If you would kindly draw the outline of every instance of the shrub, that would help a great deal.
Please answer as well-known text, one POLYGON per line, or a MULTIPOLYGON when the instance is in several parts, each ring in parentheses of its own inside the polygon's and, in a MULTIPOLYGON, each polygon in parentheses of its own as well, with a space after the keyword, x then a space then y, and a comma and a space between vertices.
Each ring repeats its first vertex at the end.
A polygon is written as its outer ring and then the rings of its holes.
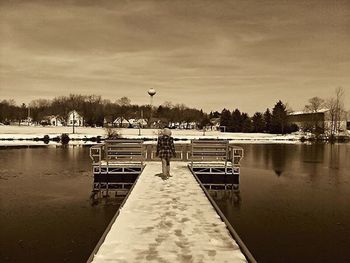
POLYGON ((62 139, 58 136, 56 138, 55 136, 52 140, 56 142, 58 142, 62 139))
POLYGON ((67 135, 69 134, 65 134, 65 133, 61 135, 61 143, 64 144, 68 144, 70 140, 69 136, 67 135))
POLYGON ((50 139, 48 135, 44 135, 43 139, 44 143, 48 144, 50 139))
POLYGON ((106 129, 105 127, 106 135, 107 139, 116 139, 121 138, 121 136, 119 130, 117 128, 107 127, 106 129))

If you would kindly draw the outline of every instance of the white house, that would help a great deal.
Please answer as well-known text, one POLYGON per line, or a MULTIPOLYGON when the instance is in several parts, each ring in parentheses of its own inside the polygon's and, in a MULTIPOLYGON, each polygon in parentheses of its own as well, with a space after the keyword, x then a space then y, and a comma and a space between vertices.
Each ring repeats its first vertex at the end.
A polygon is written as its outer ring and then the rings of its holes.
POLYGON ((148 123, 147 124, 147 120, 143 119, 130 119, 129 121, 133 128, 146 127, 148 123))
POLYGON ((32 118, 28 116, 26 119, 22 120, 21 119, 20 125, 25 126, 29 126, 33 124, 32 119, 32 118))
POLYGON ((63 126, 64 122, 63 118, 57 115, 55 116, 56 115, 53 115, 49 116, 45 117, 45 118, 47 121, 49 125, 54 126, 63 126))
POLYGON ((347 114, 346 112, 342 112, 338 119, 332 121, 332 115, 329 109, 322 109, 315 112, 307 112, 305 111, 293 112, 288 115, 288 122, 296 124, 300 130, 309 131, 313 131, 317 129, 322 133, 326 133, 326 134, 331 132, 331 130, 337 130, 341 133, 342 132, 346 132, 346 126, 347 114), (335 128, 336 125, 336 129, 335 128))
POLYGON ((140 127, 144 127, 148 125, 148 121, 145 119, 138 119, 138 124, 142 126, 140 127))
POLYGON ((128 128, 130 126, 130 122, 127 120, 121 117, 116 118, 113 122, 113 126, 119 127, 128 128))
POLYGON ((170 128, 183 129, 196 129, 197 127, 197 123, 195 122, 169 122, 168 125, 170 128))
POLYGON ((210 125, 206 125, 208 126, 206 127, 209 131, 209 129, 217 131, 220 130, 220 118, 213 118, 211 119, 210 120, 210 125))
POLYGON ((73 122, 74 124, 74 126, 82 126, 84 125, 84 121, 83 118, 77 111, 73 110, 74 111, 70 111, 68 114, 67 122, 67 126, 73 126, 73 122))

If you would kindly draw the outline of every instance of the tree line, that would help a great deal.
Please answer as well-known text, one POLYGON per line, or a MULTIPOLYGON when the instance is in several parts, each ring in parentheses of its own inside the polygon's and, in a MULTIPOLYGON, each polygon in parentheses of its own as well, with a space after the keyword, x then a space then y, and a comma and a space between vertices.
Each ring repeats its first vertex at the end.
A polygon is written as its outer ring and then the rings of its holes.
POLYGON ((224 129, 229 132, 252 132, 263 133, 284 134, 293 132, 298 130, 297 125, 293 124, 289 124, 287 118, 288 114, 287 105, 280 100, 273 107, 272 112, 268 107, 265 112, 256 112, 251 118, 247 113, 241 112, 238 108, 232 111, 225 109, 221 112, 220 126, 224 129))
POLYGON ((217 111, 209 114, 197 109, 187 107, 183 104, 173 104, 170 102, 165 102, 156 108, 149 105, 140 105, 132 104, 129 98, 122 97, 113 102, 105 99, 98 95, 87 95, 71 94, 68 96, 59 96, 51 100, 45 99, 37 99, 32 101, 28 104, 17 105, 14 100, 2 100, 0 103, 0 122, 20 122, 30 116, 33 123, 40 124, 48 116, 59 116, 66 118, 70 111, 75 110, 83 117, 86 126, 103 126, 107 123, 111 124, 115 119, 119 118, 127 120, 134 119, 145 119, 149 123, 156 120, 160 127, 168 126, 172 123, 185 123, 185 127, 191 123, 196 123, 197 128, 212 127, 219 123, 222 129, 227 132, 259 132, 284 134, 295 131, 298 129, 295 125, 289 125, 287 121, 287 107, 282 101, 278 101, 275 105, 272 110, 268 109, 263 113, 258 111, 251 117, 246 113, 242 112, 238 109, 231 111, 224 108, 221 113, 217 111))
POLYGON ((340 124, 346 114, 344 106, 344 95, 345 93, 343 88, 337 88, 334 96, 326 100, 318 97, 314 97, 308 100, 308 104, 304 108, 304 113, 316 113, 323 109, 327 109, 328 112, 327 127, 324 127, 325 120, 321 119, 318 114, 312 114, 307 123, 304 120, 303 127, 298 127, 294 124, 288 123, 288 115, 291 111, 286 104, 279 100, 270 111, 269 107, 265 112, 256 112, 251 118, 248 114, 237 109, 232 110, 224 109, 220 112, 216 111, 208 114, 200 110, 194 108, 190 108, 183 104, 173 104, 170 102, 165 102, 156 108, 149 105, 140 105, 132 104, 130 99, 126 97, 122 97, 114 101, 104 99, 98 95, 89 95, 71 94, 68 96, 62 96, 56 97, 50 100, 46 99, 36 99, 27 104, 17 105, 13 99, 0 101, 0 122, 9 124, 15 122, 20 122, 30 116, 33 123, 39 124, 43 124, 43 120, 49 116, 59 116, 65 120, 69 112, 75 109, 84 119, 85 126, 104 126, 111 123, 118 118, 123 119, 128 121, 132 119, 145 119, 148 123, 157 122, 158 127, 164 127, 176 123, 181 123, 182 127, 189 128, 193 122, 200 129, 221 125, 220 130, 228 132, 250 132, 282 134, 288 133, 296 131, 300 128, 305 131, 311 132, 317 135, 324 133, 326 128, 331 135, 337 134, 341 129, 340 124))
MULTIPOLYGON (((87 95, 71 94, 68 96, 62 96, 56 97, 50 100, 46 99, 36 99, 27 104, 17 105, 13 99, 0 101, 0 122, 5 123, 16 122, 20 122, 30 116, 33 123, 40 124, 48 116, 60 116, 65 119, 70 111, 75 110, 83 117, 86 126, 103 126, 107 123, 111 124, 115 119, 119 118, 127 120, 136 119, 144 119, 149 123, 156 120, 160 127, 170 126, 171 123, 181 123, 189 126, 194 122, 199 129, 220 125, 222 131, 231 132, 252 132, 282 134, 298 131, 298 127, 294 124, 290 124, 287 117, 290 111, 288 105, 279 100, 270 111, 269 107, 265 112, 256 112, 251 118, 248 114, 237 109, 232 110, 224 109, 220 112, 216 111, 208 114, 198 109, 190 108, 183 104, 173 104, 170 102, 165 102, 161 105, 156 107, 149 105, 140 105, 132 104, 129 98, 122 97, 114 101, 104 99, 98 95, 87 95)), ((343 102, 344 90, 339 87, 336 91, 336 96, 327 100, 316 97, 309 99, 308 103, 305 107, 304 112, 317 112, 323 108, 329 109, 330 114, 330 129, 332 134, 336 134, 339 129, 339 120, 345 111, 343 102)), ((315 133, 321 133, 319 127, 322 123, 316 118, 310 122, 310 127, 306 126, 302 128, 307 131, 311 131, 315 133)))
POLYGON ((122 97, 113 102, 109 100, 105 99, 98 95, 87 95, 71 94, 68 96, 59 96, 51 100, 45 99, 37 99, 32 101, 28 104, 17 105, 13 99, 9 100, 2 100, 0 103, 0 122, 20 122, 30 116, 33 123, 40 124, 43 120, 49 116, 60 116, 65 119, 70 111, 75 110, 83 117, 86 126, 102 126, 107 123, 112 123, 115 119, 119 118, 127 120, 134 119, 145 119, 149 122, 156 120, 164 125, 170 122, 174 123, 179 122, 188 124, 194 122, 199 124, 203 123, 203 119, 207 119, 208 115, 201 110, 190 108, 183 104, 176 104, 174 105, 170 102, 166 102, 156 108, 149 105, 140 105, 132 104, 129 98, 122 97))

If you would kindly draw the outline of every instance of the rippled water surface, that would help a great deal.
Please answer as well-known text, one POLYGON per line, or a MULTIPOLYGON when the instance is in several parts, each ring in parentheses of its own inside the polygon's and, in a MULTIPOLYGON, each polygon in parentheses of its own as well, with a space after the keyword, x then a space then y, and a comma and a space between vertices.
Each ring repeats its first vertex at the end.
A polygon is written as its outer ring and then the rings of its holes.
POLYGON ((92 206, 89 199, 92 184, 91 163, 88 154, 88 148, 79 147, 59 148, 38 148, 0 150, 0 233, 0 262, 85 262, 111 219, 119 206, 120 200, 114 200, 110 202, 92 206))
MULTIPOLYGON (((348 262, 350 257, 350 160, 350 144, 326 145, 272 145, 243 145, 245 156, 242 162, 240 190, 240 194, 217 192, 213 193, 218 204, 248 247, 259 262, 348 262)), ((111 219, 118 208, 121 200, 111 199, 92 206, 89 199, 92 181, 90 161, 87 147, 77 147, 59 148, 49 147, 47 148, 1 149, 0 157, 0 262, 85 262, 111 219)))
POLYGON ((240 195, 226 196, 221 192, 214 193, 216 202, 259 262, 350 262, 350 144, 324 145, 272 145, 243 145, 245 156, 242 162, 240 188, 240 195))

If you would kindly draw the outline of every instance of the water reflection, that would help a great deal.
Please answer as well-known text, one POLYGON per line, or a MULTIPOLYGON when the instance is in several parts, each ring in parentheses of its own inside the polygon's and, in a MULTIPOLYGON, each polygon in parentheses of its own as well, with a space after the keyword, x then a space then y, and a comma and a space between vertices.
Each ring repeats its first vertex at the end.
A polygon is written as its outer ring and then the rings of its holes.
POLYGON ((231 203, 234 207, 239 208, 240 208, 242 201, 242 199, 241 194, 239 189, 232 189, 230 190, 210 190, 208 191, 210 194, 216 201, 221 202, 226 202, 231 203))
POLYGON ((349 255, 348 248, 350 244, 350 208, 349 204, 350 188, 350 144, 312 144, 282 145, 271 144, 267 145, 242 145, 245 151, 245 156, 242 162, 240 184, 240 195, 228 195, 222 192, 217 192, 212 194, 220 208, 256 258, 260 262, 347 262, 349 255), (244 198, 244 202, 238 201, 241 194, 244 198))
POLYGON ((316 180, 322 169, 327 168, 332 169, 332 173, 338 173, 335 171, 341 167, 349 167, 349 162, 347 162, 345 156, 349 156, 349 146, 340 144, 309 144, 311 145, 303 144, 296 145, 280 144, 272 144, 268 145, 244 145, 245 152, 245 156, 241 164, 248 163, 254 167, 261 168, 268 170, 272 170, 277 177, 292 175, 289 171, 286 175, 286 171, 300 170, 304 173, 308 174, 311 180, 316 180))
MULTIPOLYGON (((350 144, 271 145, 242 145, 245 151, 245 156, 242 163, 239 189, 229 190, 209 190, 222 211, 259 262, 348 262, 350 242, 350 144)), ((102 198, 97 205, 91 206, 89 198, 93 181, 88 149, 83 147, 48 148, 1 150, 0 155, 0 226, 7 226, 0 229, 0 262, 26 262, 33 257, 38 262, 46 262, 49 257, 51 262, 85 262, 118 207, 118 200, 114 198, 102 198)))
POLYGON ((302 147, 299 146, 301 154, 301 159, 302 159, 304 163, 322 163, 324 160, 325 148, 325 144, 313 144, 309 145, 306 145, 302 147))
POLYGON ((279 145, 276 147, 270 147, 269 152, 271 152, 271 154, 270 156, 273 168, 274 171, 277 176, 281 176, 283 173, 285 169, 287 158, 288 160, 288 153, 287 156, 282 156, 281 152, 285 152, 285 145, 279 145))
POLYGON ((330 146, 330 150, 329 154, 330 154, 329 160, 329 164, 331 168, 336 169, 338 170, 340 166, 340 161, 342 153, 341 150, 342 148, 338 146, 340 145, 335 145, 331 144, 330 146))
POLYGON ((61 148, 46 147, 38 148, 9 149, 0 151, 0 243, 0 262, 28 262, 28 260, 39 262, 46 262, 49 257, 51 262, 85 262, 111 219, 121 203, 120 199, 103 200, 97 205, 91 207, 89 198, 92 183, 91 164, 89 157, 89 149, 82 147, 69 147, 61 148))

